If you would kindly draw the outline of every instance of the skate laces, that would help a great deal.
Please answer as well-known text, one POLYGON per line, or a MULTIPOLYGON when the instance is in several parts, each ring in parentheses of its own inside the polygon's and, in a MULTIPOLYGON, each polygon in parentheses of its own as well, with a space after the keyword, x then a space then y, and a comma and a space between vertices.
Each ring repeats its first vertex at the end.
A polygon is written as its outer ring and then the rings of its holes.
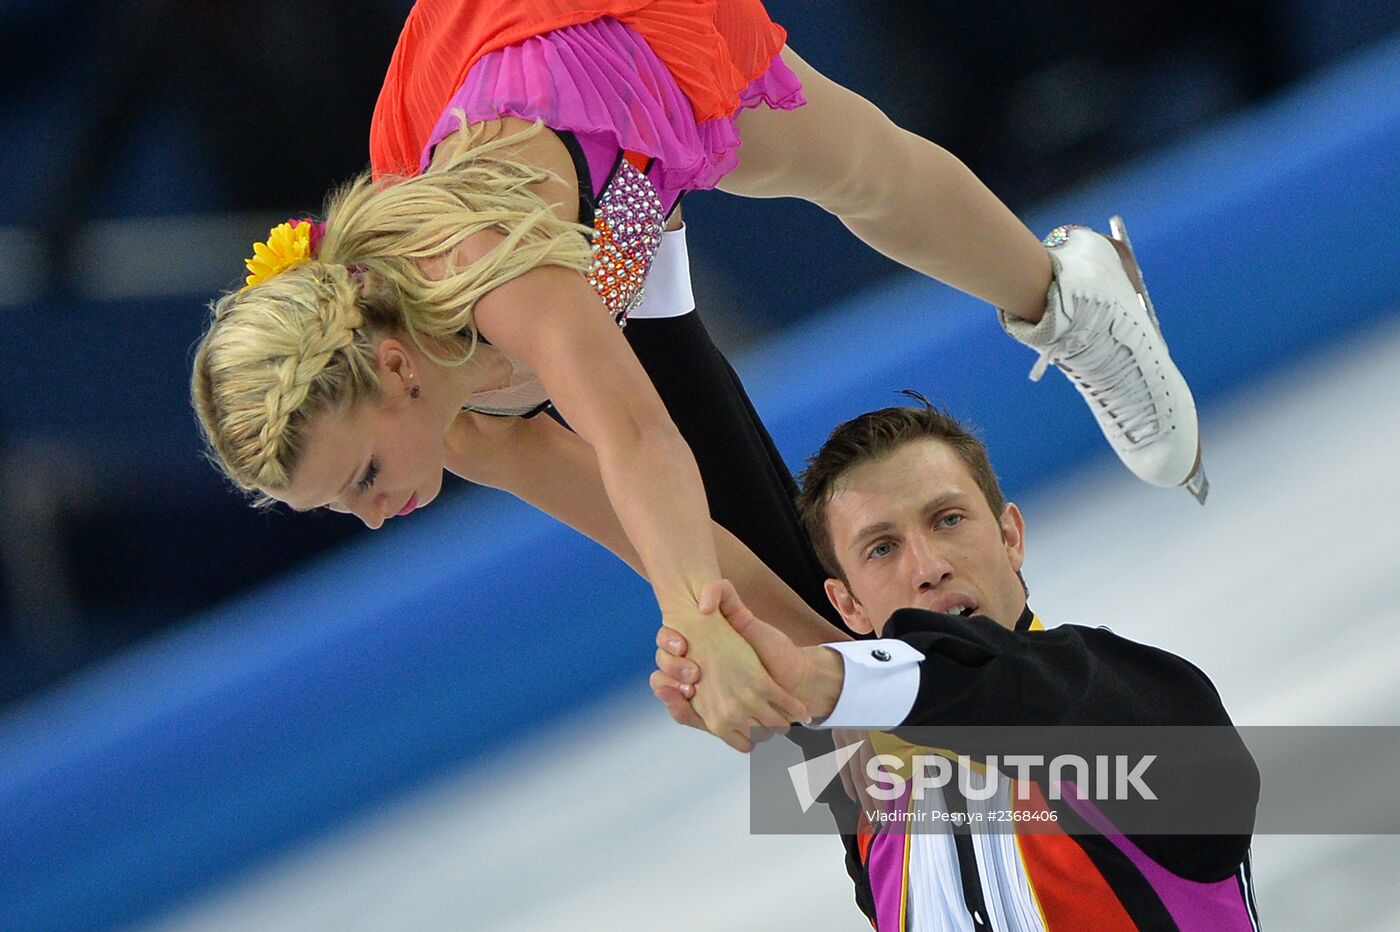
POLYGON ((1161 425, 1145 374, 1136 361, 1134 350, 1114 330, 1114 323, 1126 322, 1124 314, 1114 312, 1109 303, 1097 298, 1075 296, 1076 310, 1073 328, 1054 344, 1042 350, 1030 376, 1032 380, 1038 380, 1050 364, 1054 364, 1068 376, 1091 405, 1105 429, 1134 445, 1145 445, 1161 435, 1161 425))

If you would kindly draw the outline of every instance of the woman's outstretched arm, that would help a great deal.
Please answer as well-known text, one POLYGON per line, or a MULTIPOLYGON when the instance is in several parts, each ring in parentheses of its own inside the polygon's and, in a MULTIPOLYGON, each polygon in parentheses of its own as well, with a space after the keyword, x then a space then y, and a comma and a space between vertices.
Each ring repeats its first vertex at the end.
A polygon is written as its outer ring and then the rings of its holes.
MULTIPOLYGON (((593 449, 605 493, 654 590, 665 623, 685 633, 696 661, 724 658, 725 680, 711 679, 696 697, 696 707, 712 731, 737 748, 748 750, 750 728, 789 721, 801 706, 766 674, 751 648, 724 625, 700 613, 698 603, 702 587, 720 576, 703 486, 692 453, 670 418, 649 379, 594 290, 576 269, 544 264, 499 284, 473 302, 473 323, 478 332, 499 349, 533 367, 562 416, 593 449)), ((506 118, 472 132, 475 140, 506 134, 495 154, 548 173, 532 189, 565 220, 577 219, 577 176, 567 151, 555 135, 542 132, 508 135, 530 124, 506 118)), ((478 263, 505 240, 502 233, 483 228, 462 240, 445 259, 452 270, 478 263)), ((429 169, 451 172, 471 163, 460 152, 429 169)), ((438 152, 452 152, 458 142, 445 139, 438 152)), ((432 276, 437 262, 429 260, 422 267, 432 276)))
MULTIPOLYGON (((465 479, 512 493, 601 544, 645 577, 645 569, 608 501, 591 445, 551 419, 543 416, 530 419, 492 417, 463 412, 449 435, 448 469, 465 479)), ((721 571, 752 606, 798 644, 807 645, 842 639, 846 636, 815 612, 744 544, 716 522, 710 522, 721 571)))

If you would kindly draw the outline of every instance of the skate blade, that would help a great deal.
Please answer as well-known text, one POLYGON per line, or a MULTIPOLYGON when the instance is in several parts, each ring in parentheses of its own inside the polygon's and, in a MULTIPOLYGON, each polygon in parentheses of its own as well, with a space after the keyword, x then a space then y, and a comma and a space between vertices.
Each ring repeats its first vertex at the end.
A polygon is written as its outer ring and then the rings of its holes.
MULTIPOLYGON (((1121 216, 1115 215, 1110 218, 1110 239, 1118 253, 1133 286, 1148 316, 1160 337, 1165 341, 1161 327, 1130 241, 1126 225, 1121 216)), ((1206 503, 1210 487, 1201 459, 1201 451, 1198 443, 1196 461, 1191 473, 1182 485, 1202 506, 1206 503)))
POLYGON ((1160 338, 1165 339, 1139 265, 1136 260, 1126 226, 1121 216, 1115 215, 1110 218, 1110 240, 1114 245, 1137 294, 1149 318, 1156 329, 1160 338))
POLYGON ((1192 473, 1182 485, 1201 505, 1205 505, 1209 492, 1210 484, 1205 472, 1201 458, 1200 448, 1198 447, 1196 463, 1192 473))

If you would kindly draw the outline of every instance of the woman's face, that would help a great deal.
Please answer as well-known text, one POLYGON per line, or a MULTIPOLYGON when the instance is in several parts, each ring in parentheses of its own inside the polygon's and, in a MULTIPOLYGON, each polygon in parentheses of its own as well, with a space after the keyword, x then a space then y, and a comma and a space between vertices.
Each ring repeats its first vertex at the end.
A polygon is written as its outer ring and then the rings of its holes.
POLYGON ((390 518, 403 516, 434 501, 442 488, 445 459, 444 439, 466 396, 488 373, 475 358, 464 366, 449 370, 423 360, 402 341, 386 337, 378 348, 379 397, 348 407, 325 412, 309 422, 303 454, 288 489, 267 492, 299 512, 320 508, 355 514, 371 529, 378 529, 390 518))
POLYGON ((406 514, 430 503, 441 491, 444 461, 443 432, 436 418, 430 418, 421 398, 407 398, 407 404, 386 398, 364 402, 348 409, 325 412, 310 423, 303 455, 290 488, 271 494, 300 512, 323 508, 356 515, 371 529, 379 529, 387 519, 406 514))

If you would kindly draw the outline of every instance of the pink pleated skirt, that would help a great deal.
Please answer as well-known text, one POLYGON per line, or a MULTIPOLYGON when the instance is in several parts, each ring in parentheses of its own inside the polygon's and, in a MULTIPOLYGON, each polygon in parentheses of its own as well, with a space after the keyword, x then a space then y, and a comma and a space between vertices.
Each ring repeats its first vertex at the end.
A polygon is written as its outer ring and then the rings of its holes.
POLYGON ((713 188, 736 164, 740 139, 736 121, 739 110, 762 105, 777 109, 793 109, 805 103, 799 78, 775 54, 766 70, 740 91, 735 113, 697 122, 689 100, 663 62, 640 35, 614 18, 606 17, 551 31, 484 55, 473 65, 428 136, 420 154, 419 171, 426 169, 435 145, 460 126, 456 112, 464 112, 469 123, 507 115, 541 121, 554 130, 573 132, 587 156, 595 184, 603 184, 619 150, 655 160, 648 175, 668 211, 683 191, 713 188))

